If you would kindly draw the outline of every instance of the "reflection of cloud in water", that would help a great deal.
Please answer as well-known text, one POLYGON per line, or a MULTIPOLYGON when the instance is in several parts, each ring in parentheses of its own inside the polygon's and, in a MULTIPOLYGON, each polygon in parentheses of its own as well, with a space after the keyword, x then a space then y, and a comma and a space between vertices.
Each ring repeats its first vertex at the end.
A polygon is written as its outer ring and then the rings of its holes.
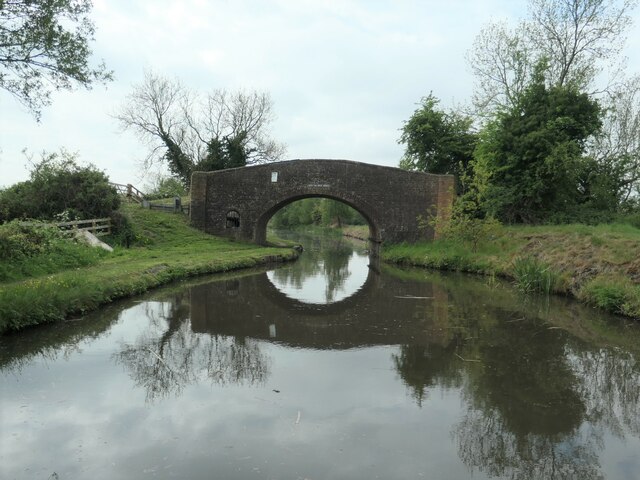
MULTIPOLYGON (((16 348, 7 348, 18 336, 1 340, 0 363, 0 478, 49 478, 54 470, 61 478, 124 479, 139 476, 190 478, 266 478, 361 478, 523 479, 637 479, 640 468, 640 387, 637 328, 605 327, 598 313, 551 298, 543 309, 502 288, 469 277, 432 274, 400 271, 392 278, 384 269, 376 282, 368 282, 358 294, 340 303, 307 308, 277 292, 265 275, 224 277, 216 283, 196 283, 187 289, 175 285, 149 295, 153 301, 133 301, 125 311, 112 310, 112 319, 63 323, 52 329, 51 347, 25 331, 22 358, 16 348), (600 342, 591 341, 592 330, 606 334, 600 342), (12 359, 1 360, 6 352, 14 352, 12 359), (573 325, 581 336, 569 334, 573 325)), ((342 259, 334 265, 351 275, 339 287, 347 290, 355 269, 342 259)), ((305 276, 282 269, 273 273, 297 281, 305 276)))
POLYGON ((267 273, 268 278, 282 293, 290 298, 307 303, 326 304, 340 301, 356 293, 365 284, 368 274, 369 256, 353 252, 341 266, 333 265, 322 262, 316 264, 317 268, 310 271, 298 268, 296 264, 274 270, 267 273))

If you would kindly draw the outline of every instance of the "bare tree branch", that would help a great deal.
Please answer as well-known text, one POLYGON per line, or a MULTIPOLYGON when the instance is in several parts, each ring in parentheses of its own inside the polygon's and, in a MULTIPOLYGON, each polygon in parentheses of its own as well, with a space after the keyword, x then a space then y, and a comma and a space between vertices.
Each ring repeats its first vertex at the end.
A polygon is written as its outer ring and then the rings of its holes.
MULTIPOLYGON (((477 81, 473 101, 478 115, 484 116, 513 105, 528 83, 535 64, 542 59, 546 60, 549 67, 546 77, 549 84, 559 86, 570 84, 582 90, 596 92, 595 79, 609 67, 614 73, 607 82, 614 82, 615 74, 619 73, 623 60, 620 55, 631 20, 629 13, 638 4, 638 0, 529 0, 529 17, 511 31, 505 23, 490 23, 480 32, 467 56, 470 67, 477 81)), ((616 85, 608 84, 603 90, 609 90, 616 85)))
POLYGON ((274 119, 272 99, 267 93, 238 91, 214 90, 203 99, 187 89, 177 80, 170 80, 148 71, 142 83, 134 87, 125 104, 115 116, 123 128, 133 130, 149 147, 149 154, 144 165, 147 170, 154 164, 166 164, 173 174, 188 185, 192 171, 199 169, 217 169, 276 160, 284 154, 284 146, 270 138, 268 129, 274 119))

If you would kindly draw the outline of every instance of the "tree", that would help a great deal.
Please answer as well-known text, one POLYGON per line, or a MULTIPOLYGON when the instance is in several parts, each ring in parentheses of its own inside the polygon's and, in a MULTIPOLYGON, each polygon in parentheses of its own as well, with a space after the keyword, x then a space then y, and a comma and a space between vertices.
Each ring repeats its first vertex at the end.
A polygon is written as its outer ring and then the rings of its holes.
POLYGON ((636 0, 530 0, 530 13, 532 25, 534 47, 549 63, 548 79, 552 85, 561 86, 571 84, 582 90, 587 89, 602 68, 601 62, 610 62, 618 56, 623 46, 624 34, 631 24, 631 19, 628 13, 638 4, 636 0))
POLYGON ((360 213, 346 204, 340 201, 328 198, 307 198, 290 203, 275 213, 269 223, 276 228, 291 227, 311 224, 327 226, 336 226, 340 228, 346 225, 363 225, 367 223, 360 213))
POLYGON ((157 175, 154 180, 151 186, 145 195, 145 198, 150 199, 160 199, 178 196, 183 196, 187 194, 185 187, 177 178, 165 175, 157 175))
POLYGON ((604 110, 603 125, 601 132, 591 140, 588 146, 588 150, 594 161, 593 168, 589 169, 588 175, 592 176, 599 175, 601 184, 605 182, 610 186, 608 195, 615 205, 623 204, 640 193, 640 76, 636 76, 628 80, 621 82, 620 88, 609 96, 604 110))
POLYGON ((192 171, 206 171, 237 167, 279 159, 284 153, 285 147, 268 137, 268 129, 273 119, 273 102, 267 93, 218 90, 209 93, 203 100, 195 93, 190 91, 177 80, 171 80, 147 71, 142 83, 134 87, 125 104, 116 116, 123 128, 132 130, 149 145, 149 153, 144 163, 145 170, 155 163, 166 164, 173 175, 189 186, 192 171))
POLYGON ((96 82, 105 82, 112 79, 112 72, 108 71, 103 63, 93 68, 89 63, 91 55, 90 43, 94 40, 94 27, 88 16, 92 6, 90 0, 0 0, 0 87, 12 94, 39 119, 42 107, 50 104, 52 90, 70 90, 77 86, 89 88, 96 82))
POLYGON ((342 202, 331 199, 325 198, 320 203, 321 218, 324 225, 331 226, 335 225, 339 228, 343 228, 344 224, 351 223, 350 220, 355 217, 359 216, 353 208, 342 202))
POLYGON ((601 124, 599 119, 600 111, 599 105, 586 94, 580 92, 572 86, 547 86, 544 75, 546 66, 542 63, 537 66, 530 86, 524 92, 515 107, 504 113, 486 127, 478 148, 474 166, 476 177, 474 182, 481 195, 485 212, 503 221, 510 222, 538 223, 568 212, 581 202, 578 177, 583 168, 583 156, 586 140, 597 132, 601 124))
POLYGON ((510 30, 507 24, 503 22, 493 22, 484 27, 475 39, 472 49, 467 55, 467 59, 472 72, 476 78, 476 86, 473 96, 473 102, 477 114, 484 115, 514 107, 527 85, 531 75, 531 58, 535 55, 530 51, 531 47, 528 36, 528 27, 526 23, 521 23, 515 30, 510 30))
POLYGON ((431 93, 420 101, 420 106, 403 126, 399 142, 406 145, 405 153, 400 163, 400 167, 405 169, 440 174, 454 174, 459 178, 466 172, 477 141, 477 136, 471 129, 472 119, 452 111, 447 112, 438 108, 439 100, 431 93))
POLYGON ((485 114, 514 107, 519 95, 523 93, 526 82, 536 63, 543 58, 548 61, 549 67, 546 79, 550 86, 562 86, 570 84, 583 91, 591 88, 597 75, 602 72, 606 64, 615 64, 623 45, 624 35, 631 23, 629 13, 637 4, 638 0, 530 0, 528 17, 512 32, 504 23, 491 23, 481 31, 468 55, 469 64, 477 80, 474 96, 474 104, 478 113, 485 114))

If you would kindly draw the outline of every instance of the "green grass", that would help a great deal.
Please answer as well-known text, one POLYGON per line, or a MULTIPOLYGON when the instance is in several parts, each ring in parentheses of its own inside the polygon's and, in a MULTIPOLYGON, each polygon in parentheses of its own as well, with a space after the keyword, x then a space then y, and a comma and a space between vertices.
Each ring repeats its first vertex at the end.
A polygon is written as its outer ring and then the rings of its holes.
POLYGON ((395 263, 445 270, 461 271, 484 274, 493 274, 500 273, 502 268, 492 257, 496 250, 492 245, 483 245, 475 252, 467 245, 461 242, 450 240, 442 240, 435 242, 425 242, 413 244, 402 244, 385 246, 382 255, 384 260, 395 263))
POLYGON ((539 290, 570 295, 606 310, 640 319, 640 229, 628 224, 591 225, 514 226, 501 227, 493 237, 478 244, 476 250, 468 243, 446 239, 418 244, 385 245, 382 254, 384 261, 430 268, 501 276, 512 280, 524 290, 539 290))
POLYGON ((526 256, 528 257, 519 257, 514 260, 513 267, 513 272, 516 285, 524 292, 541 292, 547 294, 552 293, 559 282, 560 274, 554 270, 550 265, 540 261, 534 257, 526 256))
POLYGON ((129 249, 117 248, 109 255, 98 254, 99 258, 90 265, 74 265, 57 273, 45 274, 35 269, 24 269, 23 274, 31 277, 20 281, 0 282, 0 333, 46 322, 55 321, 87 312, 113 300, 137 294, 171 281, 196 275, 249 267, 268 262, 295 258, 296 253, 290 249, 260 247, 252 244, 242 243, 207 235, 188 226, 186 216, 151 211, 132 205, 126 205, 122 208, 130 218, 135 230, 136 246, 129 249))
POLYGON ((10 282, 55 273, 64 270, 92 265, 109 255, 105 250, 92 248, 67 240, 58 242, 45 252, 29 257, 23 256, 0 262, 0 282, 10 282))
POLYGON ((608 311, 628 316, 639 317, 638 312, 640 312, 640 285, 634 283, 628 278, 612 275, 614 276, 602 276, 596 277, 587 282, 581 290, 581 298, 586 302, 608 311))
POLYGON ((368 225, 346 225, 341 228, 343 236, 346 236, 363 240, 368 240, 370 236, 370 230, 368 225))
MULTIPOLYGON (((166 198, 152 199, 148 201, 153 204, 164 205, 168 205, 173 206, 175 201, 175 197, 168 197, 166 198)), ((191 199, 190 195, 180 196, 182 206, 186 206, 190 204, 191 199)))

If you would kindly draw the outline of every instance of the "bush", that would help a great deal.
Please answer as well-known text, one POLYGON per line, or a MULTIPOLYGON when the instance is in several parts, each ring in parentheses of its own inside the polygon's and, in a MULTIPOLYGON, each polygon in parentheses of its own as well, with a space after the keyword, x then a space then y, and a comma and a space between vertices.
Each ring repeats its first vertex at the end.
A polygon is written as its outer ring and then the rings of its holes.
POLYGON ((152 190, 145 195, 145 198, 151 200, 169 198, 179 196, 177 197, 182 197, 187 194, 187 190, 180 180, 173 177, 158 177, 152 190))
POLYGON ((617 222, 628 224, 636 228, 640 229, 640 211, 636 212, 619 215, 617 222))
POLYGON ((55 216, 64 212, 79 218, 96 218, 107 217, 120 206, 120 199, 116 190, 109 184, 109 180, 105 173, 99 170, 94 165, 80 166, 76 160, 76 155, 63 151, 61 153, 43 154, 40 162, 34 165, 30 173, 30 180, 16 184, 0 192, 0 221, 6 222, 14 219, 27 218, 53 220, 55 216))
POLYGON ((432 227, 438 237, 466 244, 470 246, 473 253, 477 252, 478 246, 499 236, 501 232, 501 223, 493 217, 482 218, 476 217, 477 207, 475 203, 463 197, 458 197, 455 202, 449 215, 443 215, 439 216, 433 215, 427 220, 421 217, 418 218, 419 228, 423 228, 432 227))
POLYGON ((0 260, 7 261, 21 258, 34 256, 45 252, 50 249, 54 243, 62 238, 62 233, 56 228, 52 228, 41 225, 27 226, 21 225, 17 221, 13 221, 4 225, 0 225, 0 260))
POLYGON ((76 242, 58 229, 40 224, 30 225, 22 225, 17 221, 13 221, 0 226, 0 282, 12 281, 54 273, 58 271, 93 264, 109 253, 101 249, 92 247, 76 242))
POLYGON ((27 181, 18 183, 5 189, 0 189, 0 223, 9 221, 18 218, 26 218, 25 212, 29 211, 33 211, 34 207, 31 205, 33 198, 31 194, 33 189, 31 183, 27 181))
POLYGON ((114 211, 111 215, 111 234, 110 243, 128 248, 133 244, 136 239, 136 236, 131 222, 127 216, 120 211, 114 211))

